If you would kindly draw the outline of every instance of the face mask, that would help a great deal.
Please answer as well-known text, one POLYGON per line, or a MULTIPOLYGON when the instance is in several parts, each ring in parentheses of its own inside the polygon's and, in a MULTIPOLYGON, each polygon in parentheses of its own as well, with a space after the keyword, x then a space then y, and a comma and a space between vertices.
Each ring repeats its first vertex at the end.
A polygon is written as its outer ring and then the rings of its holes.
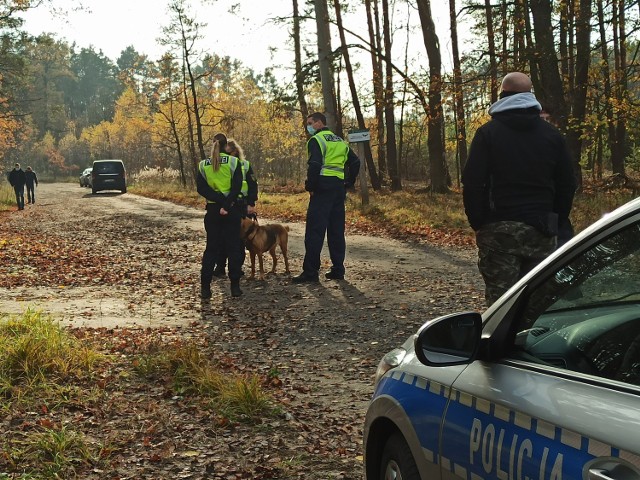
POLYGON ((306 128, 308 132, 310 135, 314 135, 316 133, 316 129, 311 125, 307 125, 306 128))
POLYGON ((15 169, 17 172, 20 168, 19 167, 15 167, 15 169))

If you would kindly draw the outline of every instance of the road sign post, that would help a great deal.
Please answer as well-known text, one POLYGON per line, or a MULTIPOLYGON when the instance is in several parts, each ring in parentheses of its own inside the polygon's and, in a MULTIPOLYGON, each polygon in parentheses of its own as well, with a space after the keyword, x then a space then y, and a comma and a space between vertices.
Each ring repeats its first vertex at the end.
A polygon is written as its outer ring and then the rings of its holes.
POLYGON ((359 180, 361 195, 361 199, 362 205, 369 205, 369 200, 367 179, 366 164, 364 153, 364 143, 370 141, 370 134, 368 129, 363 130, 351 130, 348 134, 348 139, 350 143, 355 143, 355 148, 357 156, 361 159, 361 166, 359 176, 359 180))

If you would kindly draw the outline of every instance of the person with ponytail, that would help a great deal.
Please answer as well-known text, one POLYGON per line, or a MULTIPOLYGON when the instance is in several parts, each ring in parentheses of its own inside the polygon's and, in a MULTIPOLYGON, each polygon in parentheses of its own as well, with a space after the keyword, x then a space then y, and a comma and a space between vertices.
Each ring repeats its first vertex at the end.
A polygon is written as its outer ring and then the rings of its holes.
POLYGON ((214 274, 214 267, 221 253, 227 255, 229 265, 228 274, 231 284, 231 297, 238 297, 243 294, 239 284, 244 260, 244 245, 239 241, 240 235, 240 223, 243 212, 243 205, 239 200, 242 188, 243 174, 240 161, 235 157, 226 153, 227 139, 226 135, 219 133, 214 136, 211 154, 210 158, 202 160, 199 164, 197 178, 197 192, 207 200, 204 222, 207 237, 205 250, 202 258, 201 275, 201 299, 208 299, 212 297, 211 284, 214 274))

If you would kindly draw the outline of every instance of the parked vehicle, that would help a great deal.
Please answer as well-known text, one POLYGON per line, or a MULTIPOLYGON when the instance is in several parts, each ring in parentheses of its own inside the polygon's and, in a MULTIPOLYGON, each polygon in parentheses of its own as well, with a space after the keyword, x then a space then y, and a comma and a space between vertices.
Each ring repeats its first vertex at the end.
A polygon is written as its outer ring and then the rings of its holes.
POLYGON ((90 187, 91 185, 91 178, 92 168, 90 167, 85 169, 84 169, 79 178, 79 183, 81 187, 90 187))
POLYGON ((108 159, 110 160, 97 160, 93 162, 92 173, 92 180, 91 185, 93 194, 105 190, 119 190, 123 193, 127 192, 126 173, 125 167, 122 160, 108 159))
POLYGON ((483 313, 465 312, 429 320, 401 347, 390 352, 381 360, 376 376, 376 389, 366 415, 364 430, 364 454, 367 480, 496 479, 640 479, 640 199, 635 199, 589 227, 528 274, 483 313))

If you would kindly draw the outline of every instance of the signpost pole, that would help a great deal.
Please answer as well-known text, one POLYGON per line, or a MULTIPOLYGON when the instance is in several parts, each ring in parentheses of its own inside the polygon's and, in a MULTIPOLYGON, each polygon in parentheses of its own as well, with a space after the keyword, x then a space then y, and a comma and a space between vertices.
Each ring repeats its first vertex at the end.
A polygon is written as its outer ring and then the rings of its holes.
POLYGON ((359 173, 359 180, 361 195, 361 202, 363 206, 369 204, 369 198, 366 167, 366 162, 364 158, 364 142, 360 142, 355 145, 357 145, 357 154, 361 161, 361 167, 359 173))
POLYGON ((364 143, 370 141, 370 134, 368 129, 364 130, 354 130, 350 131, 348 137, 350 143, 355 143, 356 151, 357 156, 361 159, 361 166, 359 174, 359 181, 361 196, 361 201, 362 205, 368 205, 369 203, 366 162, 364 156, 364 143))

